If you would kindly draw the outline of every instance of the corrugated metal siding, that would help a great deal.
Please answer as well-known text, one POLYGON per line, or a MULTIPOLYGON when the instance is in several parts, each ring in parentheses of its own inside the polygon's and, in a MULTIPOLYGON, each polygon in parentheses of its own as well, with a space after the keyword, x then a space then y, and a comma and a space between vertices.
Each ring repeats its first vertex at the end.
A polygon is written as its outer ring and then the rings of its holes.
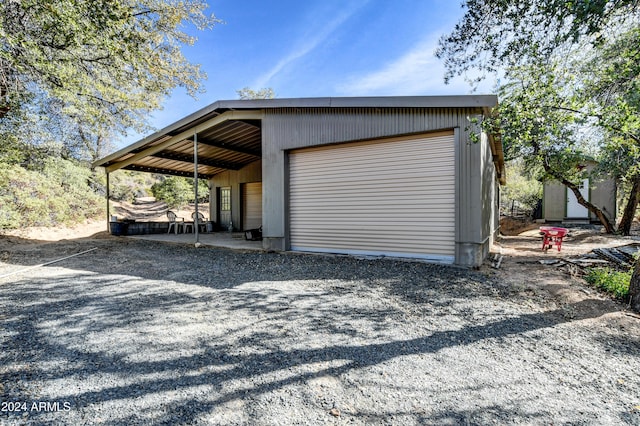
POLYGON ((254 183, 247 183, 243 185, 242 193, 243 201, 243 228, 246 230, 259 228, 262 224, 262 182, 256 182, 254 183))
POLYGON ((329 143, 363 140, 436 130, 451 129, 467 125, 466 117, 482 111, 478 109, 422 108, 331 108, 305 109, 284 108, 265 111, 265 118, 263 122, 263 138, 277 144, 271 148, 286 149, 293 149, 329 143))
POLYGON ((290 152, 290 237, 292 250, 301 250, 380 254, 420 257, 453 263, 455 248, 455 169, 453 132, 435 135, 339 145, 290 152))
POLYGON ((494 164, 488 137, 484 133, 482 136, 482 186, 482 204, 485 208, 481 209, 482 215, 482 235, 489 237, 493 234, 493 226, 494 218, 500 214, 494 208, 496 195, 495 190, 495 184, 497 181, 497 173, 494 164))
MULTIPOLYGON (((285 163, 285 152, 289 150, 325 144, 396 136, 406 134, 455 129, 461 129, 456 140, 456 155, 458 159, 474 147, 468 141, 466 129, 469 124, 467 117, 483 112, 480 108, 331 108, 319 109, 297 108, 284 108, 280 109, 266 110, 262 125, 263 149, 263 158, 270 166, 263 172, 263 183, 271 195, 265 199, 264 231, 268 237, 284 238, 288 231, 285 219, 286 203, 284 193, 272 189, 288 187, 283 171, 288 169, 285 163)), ((477 188, 468 188, 466 181, 457 178, 458 191, 469 191, 468 197, 463 195, 461 199, 479 197, 477 188)), ((460 215, 475 215, 465 210, 466 205, 459 204, 460 215)), ((466 228, 458 230, 460 241, 467 233, 466 228)), ((465 165, 473 169, 474 163, 466 162, 465 165)), ((289 247, 289 240, 282 247, 289 247)))

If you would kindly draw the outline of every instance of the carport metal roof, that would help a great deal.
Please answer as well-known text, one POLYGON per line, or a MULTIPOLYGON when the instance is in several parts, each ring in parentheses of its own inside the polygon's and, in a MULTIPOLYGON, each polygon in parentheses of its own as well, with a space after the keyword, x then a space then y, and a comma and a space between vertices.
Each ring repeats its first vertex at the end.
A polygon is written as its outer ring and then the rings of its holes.
MULTIPOLYGON (((107 173, 122 169, 190 177, 194 176, 195 152, 194 136, 197 135, 197 175, 202 178, 209 178, 226 170, 237 170, 261 158, 261 145, 262 137, 261 126, 264 109, 285 108, 480 108, 486 111, 497 105, 497 97, 493 95, 466 95, 462 96, 419 96, 320 98, 304 98, 218 101, 158 131, 139 141, 93 163, 93 167, 104 167, 107 173)), ((492 141, 492 151, 498 174, 504 179, 501 144, 492 141)))
POLYGON ((194 176, 194 135, 197 134, 198 166, 198 175, 203 178, 208 178, 226 170, 237 170, 261 157, 261 125, 262 111, 251 111, 215 110, 207 112, 202 110, 183 119, 115 153, 95 162, 93 166, 102 166, 109 172, 122 169, 181 176, 194 176))

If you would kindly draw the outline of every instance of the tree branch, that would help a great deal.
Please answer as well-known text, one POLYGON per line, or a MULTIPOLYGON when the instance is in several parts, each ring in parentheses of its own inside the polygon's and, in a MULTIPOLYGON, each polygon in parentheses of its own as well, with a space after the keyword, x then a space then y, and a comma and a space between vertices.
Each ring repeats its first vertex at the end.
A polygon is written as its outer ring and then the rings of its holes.
MULTIPOLYGON (((542 108, 564 111, 582 115, 582 116, 587 117, 597 118, 600 122, 604 124, 605 116, 602 114, 592 114, 582 111, 567 107, 557 106, 551 106, 543 105, 542 108)), ((622 129, 614 126, 607 125, 603 125, 603 127, 607 127, 612 130, 626 136, 631 139, 635 142, 640 144, 640 137, 628 132, 623 131, 622 129)))
MULTIPOLYGON (((545 172, 560 182, 573 192, 579 204, 585 207, 597 217, 604 227, 606 232, 610 234, 615 233, 615 227, 601 209, 585 199, 581 193, 577 185, 565 178, 563 174, 553 169, 549 163, 548 156, 544 155, 542 163, 545 172)), ((534 141, 532 144, 534 150, 535 155, 541 155, 541 149, 538 143, 534 141)))

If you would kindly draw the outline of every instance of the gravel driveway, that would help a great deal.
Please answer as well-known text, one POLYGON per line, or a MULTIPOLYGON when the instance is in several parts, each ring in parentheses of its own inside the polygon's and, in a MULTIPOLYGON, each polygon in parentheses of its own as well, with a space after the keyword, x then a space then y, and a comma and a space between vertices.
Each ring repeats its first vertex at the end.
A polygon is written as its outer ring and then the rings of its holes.
POLYGON ((626 318, 619 305, 597 298, 565 304, 527 282, 516 283, 501 271, 475 271, 410 262, 292 254, 244 252, 119 239, 103 239, 37 245, 17 244, 0 250, 0 275, 95 247, 92 252, 54 264, 0 279, 0 424, 100 424, 111 425, 244 424, 248 425, 333 424, 640 424, 640 342, 636 318, 626 318))

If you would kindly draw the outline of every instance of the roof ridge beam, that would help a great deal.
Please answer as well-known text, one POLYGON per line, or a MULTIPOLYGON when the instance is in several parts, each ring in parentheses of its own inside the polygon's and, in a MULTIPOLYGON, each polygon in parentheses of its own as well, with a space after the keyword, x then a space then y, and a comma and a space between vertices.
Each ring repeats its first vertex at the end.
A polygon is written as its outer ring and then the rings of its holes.
MULTIPOLYGON (((232 170, 238 170, 244 166, 242 164, 218 160, 199 157, 198 160, 198 164, 204 166, 208 166, 218 168, 222 168, 232 170)), ((155 157, 163 159, 172 160, 193 164, 193 156, 188 154, 180 153, 172 151, 162 151, 151 155, 155 157)))
POLYGON ((159 144, 150 147, 139 152, 124 160, 105 167, 106 172, 110 173, 114 171, 131 165, 140 159, 157 153, 173 145, 189 138, 195 133, 199 133, 224 122, 233 120, 238 121, 252 119, 252 120, 264 118, 262 110, 243 110, 241 111, 228 111, 220 115, 206 121, 190 129, 184 131, 159 144))
POLYGON ((262 155, 261 151, 246 148, 238 147, 234 146, 229 143, 222 142, 216 141, 211 141, 203 140, 199 138, 198 143, 199 144, 205 145, 230 151, 249 155, 259 157, 262 155))
MULTIPOLYGON (((193 177, 193 171, 186 172, 154 167, 147 166, 129 165, 123 169, 142 172, 176 176, 185 177, 193 177)), ((205 179, 209 179, 214 175, 203 173, 199 173, 199 177, 205 179)))

